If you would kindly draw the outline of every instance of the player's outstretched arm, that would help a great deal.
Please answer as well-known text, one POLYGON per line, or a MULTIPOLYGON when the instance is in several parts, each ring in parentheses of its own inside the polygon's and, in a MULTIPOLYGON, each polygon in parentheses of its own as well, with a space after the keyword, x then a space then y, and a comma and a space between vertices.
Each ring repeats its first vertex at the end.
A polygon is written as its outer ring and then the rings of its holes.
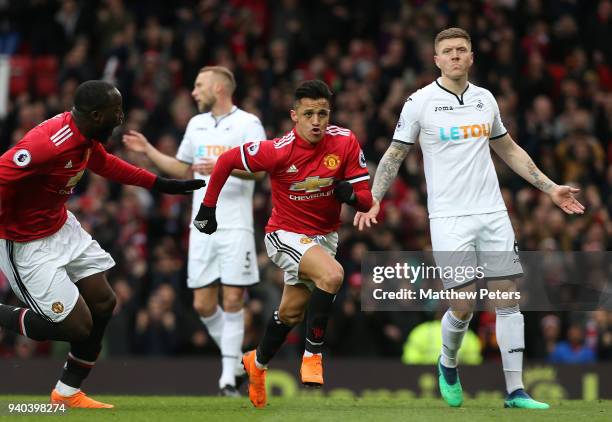
POLYGON ((510 168, 541 191, 550 195, 553 202, 568 214, 583 214, 585 208, 573 195, 578 193, 580 189, 569 186, 558 185, 549 179, 535 164, 529 156, 512 138, 508 133, 500 138, 490 142, 491 147, 510 168))
POLYGON ((208 188, 198 213, 194 219, 193 225, 201 232, 207 234, 211 234, 215 232, 217 228, 216 213, 216 206, 220 192, 234 168, 244 170, 241 160, 240 147, 236 147, 222 154, 218 159, 210 178, 208 188))
POLYGON ((201 188, 205 186, 204 180, 182 180, 168 179, 157 176, 149 171, 135 166, 107 152, 101 144, 96 143, 93 148, 87 166, 88 169, 110 180, 123 184, 139 186, 148 189, 170 194, 185 194, 201 188))
POLYGON ((153 146, 142 133, 134 130, 131 130, 123 135, 122 140, 127 149, 136 152, 144 153, 160 170, 169 175, 176 178, 186 178, 190 176, 190 164, 182 162, 175 158, 162 153, 153 146))
MULTIPOLYGON (((191 167, 194 172, 199 173, 203 175, 208 175, 212 174, 215 164, 216 166, 217 159, 209 158, 205 158, 193 164, 191 167)), ((264 179, 266 172, 256 172, 252 173, 244 170, 238 170, 234 169, 236 170, 232 170, 231 175, 240 179, 247 180, 251 180, 260 181, 264 179)))
POLYGON ((388 190, 397 175, 400 166, 408 154, 411 145, 401 142, 393 141, 383 156, 377 168, 373 183, 372 192, 373 199, 372 206, 368 212, 357 212, 354 219, 354 224, 361 231, 365 227, 371 227, 372 223, 377 224, 377 216, 380 209, 380 202, 388 190))
POLYGON ((182 180, 170 179, 159 176, 155 179, 152 190, 156 190, 163 193, 170 194, 187 194, 204 187, 206 184, 204 180, 200 179, 182 180))

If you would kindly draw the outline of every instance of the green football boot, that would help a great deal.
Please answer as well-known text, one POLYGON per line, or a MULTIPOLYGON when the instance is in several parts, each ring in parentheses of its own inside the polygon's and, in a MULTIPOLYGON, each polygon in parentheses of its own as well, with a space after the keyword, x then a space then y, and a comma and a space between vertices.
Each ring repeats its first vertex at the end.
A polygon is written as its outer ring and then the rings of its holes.
POLYGON ((550 408, 549 404, 537 401, 532 398, 526 393, 524 389, 518 389, 508 395, 504 401, 504 408, 536 409, 544 410, 550 408))
POLYGON ((445 402, 452 407, 460 407, 463 402, 463 393, 458 374, 457 368, 450 368, 444 367, 441 363, 439 358, 437 363, 439 386, 440 392, 445 402))

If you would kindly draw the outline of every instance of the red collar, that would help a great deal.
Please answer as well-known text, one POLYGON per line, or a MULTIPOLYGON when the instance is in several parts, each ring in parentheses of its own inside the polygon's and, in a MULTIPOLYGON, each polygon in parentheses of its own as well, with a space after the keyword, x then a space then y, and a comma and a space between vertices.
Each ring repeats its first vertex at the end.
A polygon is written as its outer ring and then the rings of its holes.
POLYGON ((326 137, 326 133, 324 133, 322 140, 315 144, 313 144, 304 139, 299 136, 295 127, 294 127, 292 131, 294 133, 297 145, 305 149, 309 149, 313 150, 315 149, 324 142, 326 137))

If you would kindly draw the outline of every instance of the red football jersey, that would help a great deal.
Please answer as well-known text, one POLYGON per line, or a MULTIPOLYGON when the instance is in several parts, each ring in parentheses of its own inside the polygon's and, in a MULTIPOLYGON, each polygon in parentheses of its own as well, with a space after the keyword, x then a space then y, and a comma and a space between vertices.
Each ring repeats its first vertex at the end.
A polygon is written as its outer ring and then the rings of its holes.
POLYGON ((266 227, 266 232, 271 232, 279 229, 309 235, 326 234, 337 230, 340 224, 341 203, 333 197, 334 184, 341 181, 356 183, 368 180, 369 176, 364 155, 354 134, 348 129, 329 125, 322 140, 316 144, 312 144, 300 138, 294 129, 283 137, 272 140, 246 143, 240 147, 242 162, 245 169, 252 172, 265 171, 270 174, 273 207, 272 214, 266 227))
POLYGON ((30 241, 49 236, 61 228, 67 217, 67 212, 64 204, 87 168, 105 177, 118 182, 152 188, 156 176, 148 171, 135 167, 106 152, 100 142, 88 139, 80 133, 73 120, 70 112, 65 112, 47 120, 28 132, 19 142, 0 157, 0 238, 21 242, 30 241))

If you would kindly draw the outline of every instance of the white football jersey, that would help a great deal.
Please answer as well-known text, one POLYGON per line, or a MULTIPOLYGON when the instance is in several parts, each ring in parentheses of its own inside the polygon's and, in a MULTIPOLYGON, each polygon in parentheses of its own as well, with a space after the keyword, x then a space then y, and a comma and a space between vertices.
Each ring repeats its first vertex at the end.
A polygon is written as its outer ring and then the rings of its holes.
POLYGON ((393 137, 394 141, 413 144, 418 138, 423 154, 428 197, 428 209, 430 218, 445 217, 479 214, 501 211, 506 209, 500 190, 490 151, 489 142, 504 136, 507 132, 502 122, 496 100, 488 90, 469 83, 464 92, 459 96, 447 90, 437 80, 429 85, 417 91, 408 98, 403 108, 393 137))
MULTIPOLYGON (((182 162, 193 164, 204 158, 216 159, 224 152, 230 149, 241 145, 248 141, 265 140, 265 132, 259 118, 234 106, 229 113, 218 118, 213 117, 211 112, 196 115, 189 122, 184 136, 177 153, 176 158, 182 162)), ((255 182, 230 176, 220 193, 216 213, 219 229, 245 229, 253 231, 253 206, 252 202, 255 182)), ((197 213, 206 192, 206 187, 193 193, 192 220, 197 213)), ((208 183, 210 175, 205 176, 194 172, 194 178, 203 179, 208 183)))

